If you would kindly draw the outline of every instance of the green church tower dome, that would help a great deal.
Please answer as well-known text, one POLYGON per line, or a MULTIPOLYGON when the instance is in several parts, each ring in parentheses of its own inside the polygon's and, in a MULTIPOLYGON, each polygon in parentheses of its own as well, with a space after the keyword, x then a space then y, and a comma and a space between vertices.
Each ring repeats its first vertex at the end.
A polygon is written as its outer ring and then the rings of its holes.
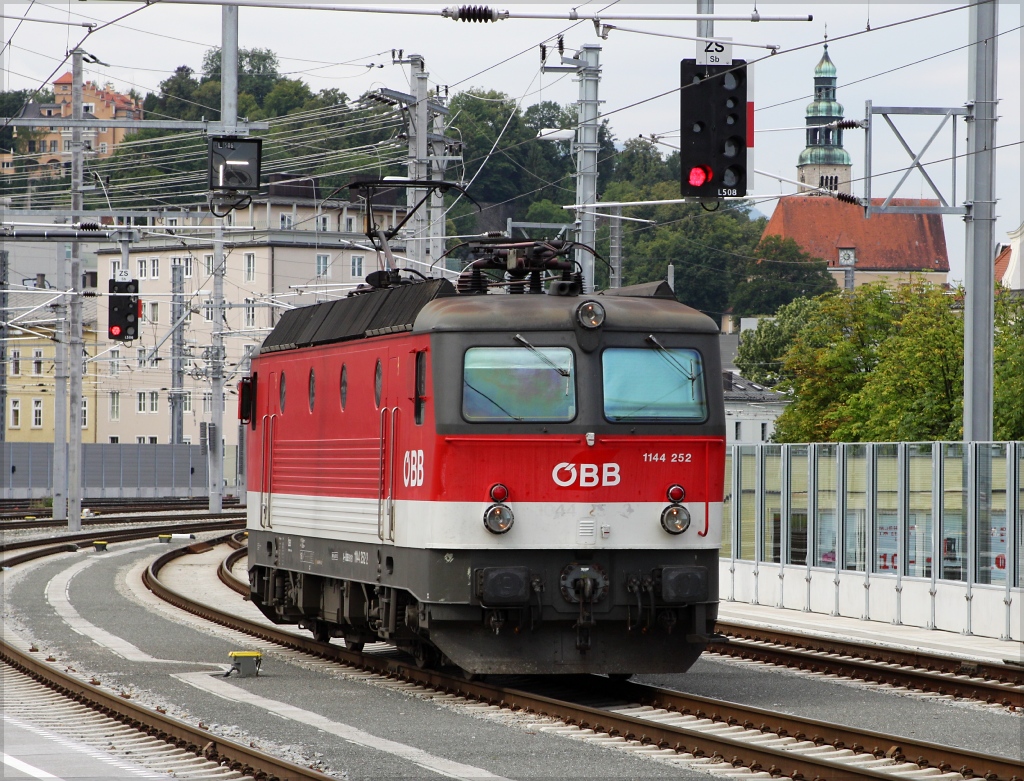
POLYGON ((850 154, 843 148, 843 129, 828 126, 843 120, 844 108, 836 99, 837 70, 828 53, 828 45, 825 43, 823 55, 814 69, 814 99, 805 109, 806 135, 806 147, 800 155, 798 161, 798 167, 807 165, 824 166, 851 166, 850 154))

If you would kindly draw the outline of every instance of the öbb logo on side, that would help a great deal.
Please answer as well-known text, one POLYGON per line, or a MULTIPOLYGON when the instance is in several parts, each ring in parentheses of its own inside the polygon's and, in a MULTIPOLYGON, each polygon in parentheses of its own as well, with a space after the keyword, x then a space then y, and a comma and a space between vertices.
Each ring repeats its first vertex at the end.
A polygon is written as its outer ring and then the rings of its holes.
POLYGON ((578 464, 563 462, 556 465, 552 472, 552 478, 556 485, 563 487, 567 487, 575 485, 582 487, 611 486, 618 485, 621 481, 619 464, 615 463, 591 464, 578 464))
POLYGON ((422 486, 424 481, 424 457, 423 450, 410 450, 405 452, 403 460, 403 484, 407 487, 415 487, 422 486))

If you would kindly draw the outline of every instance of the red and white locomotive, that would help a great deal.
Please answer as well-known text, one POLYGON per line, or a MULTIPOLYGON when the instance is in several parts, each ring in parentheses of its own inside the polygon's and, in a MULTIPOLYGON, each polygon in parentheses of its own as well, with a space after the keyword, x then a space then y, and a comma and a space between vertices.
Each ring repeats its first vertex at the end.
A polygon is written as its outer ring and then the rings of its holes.
POLYGON ((471 673, 628 673, 685 671, 708 643, 717 615, 725 440, 718 329, 711 319, 677 302, 665 282, 582 295, 563 242, 482 241, 457 286, 439 279, 406 279, 397 272, 371 274, 373 286, 348 298, 287 311, 262 346, 240 393, 241 418, 248 423, 249 572, 253 602, 273 621, 309 627, 317 638, 343 637, 350 647, 384 639, 427 663, 452 663, 471 673), (487 293, 500 284, 508 294, 487 293))

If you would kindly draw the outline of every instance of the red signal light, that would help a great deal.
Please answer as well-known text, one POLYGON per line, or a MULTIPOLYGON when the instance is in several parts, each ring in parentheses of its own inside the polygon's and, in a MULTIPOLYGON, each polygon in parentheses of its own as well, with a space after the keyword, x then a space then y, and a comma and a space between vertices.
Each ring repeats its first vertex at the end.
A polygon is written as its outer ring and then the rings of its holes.
POLYGON ((112 325, 109 329, 109 336, 114 338, 118 337, 122 334, 122 330, 121 326, 117 325, 112 325))
POLYGON ((709 166, 695 166, 689 170, 688 181, 689 185, 693 187, 702 187, 711 180, 713 176, 712 171, 709 166))
POLYGON ((508 499, 509 493, 508 488, 504 485, 499 483, 492 486, 490 490, 490 495, 493 502, 502 503, 508 499))

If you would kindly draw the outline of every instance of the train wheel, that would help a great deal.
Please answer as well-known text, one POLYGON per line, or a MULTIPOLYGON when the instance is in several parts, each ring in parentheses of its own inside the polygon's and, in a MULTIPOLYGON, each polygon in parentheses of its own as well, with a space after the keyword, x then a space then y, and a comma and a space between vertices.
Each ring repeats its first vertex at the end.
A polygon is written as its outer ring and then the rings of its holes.
POLYGON ((440 657, 435 649, 423 643, 417 643, 412 650, 416 666, 421 669, 428 668, 433 668, 439 666, 440 657))
POLYGON ((346 649, 351 651, 355 653, 360 653, 363 651, 365 643, 362 641, 358 641, 350 640, 346 638, 345 643, 346 649))
POLYGON ((316 641, 326 643, 330 643, 333 634, 328 623, 324 621, 317 620, 313 623, 312 630, 313 636, 316 641))

